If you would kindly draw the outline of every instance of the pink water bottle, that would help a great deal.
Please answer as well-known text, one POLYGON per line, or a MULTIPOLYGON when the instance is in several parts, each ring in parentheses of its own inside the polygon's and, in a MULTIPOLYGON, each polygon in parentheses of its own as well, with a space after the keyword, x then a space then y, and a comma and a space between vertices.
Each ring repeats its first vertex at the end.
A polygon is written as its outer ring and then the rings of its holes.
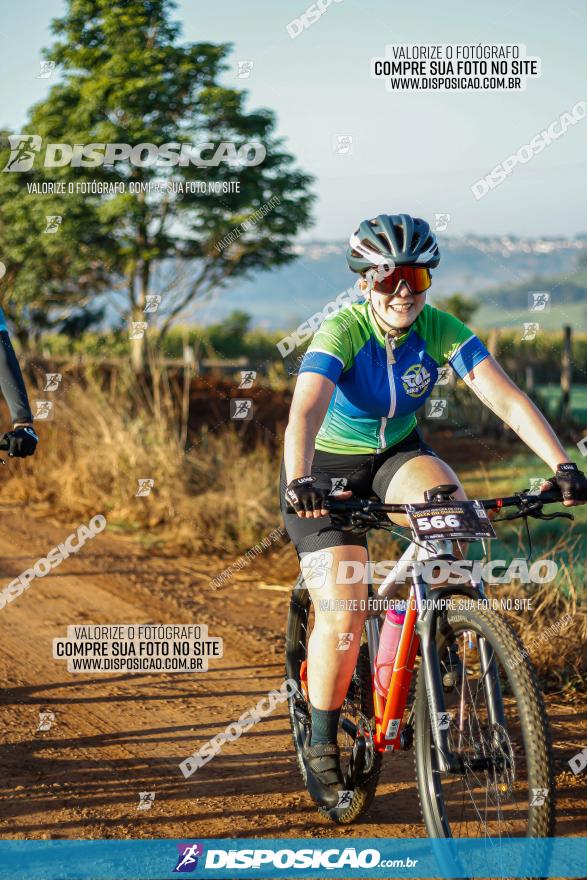
POLYGON ((375 665, 375 688, 381 696, 385 697, 388 691, 398 648, 406 611, 389 608, 381 630, 380 639, 375 665))

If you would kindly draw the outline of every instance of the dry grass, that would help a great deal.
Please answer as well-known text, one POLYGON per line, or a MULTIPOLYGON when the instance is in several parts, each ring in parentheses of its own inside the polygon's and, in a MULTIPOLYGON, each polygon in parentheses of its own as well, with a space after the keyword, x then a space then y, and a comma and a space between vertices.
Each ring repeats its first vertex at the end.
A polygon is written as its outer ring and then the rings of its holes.
POLYGON ((155 395, 147 394, 130 375, 118 377, 115 388, 105 389, 90 376, 84 384, 74 384, 56 399, 54 420, 37 424, 42 443, 33 461, 11 462, 3 487, 3 499, 39 505, 68 520, 104 513, 111 528, 135 532, 140 539, 151 544, 191 552, 233 553, 250 546, 280 523, 276 491, 275 464, 268 450, 260 446, 246 453, 234 429, 197 439, 186 454, 184 445, 185 427, 175 415, 170 391, 163 378, 155 395), (151 479, 155 482, 148 497, 136 497, 139 480, 151 479))
POLYGON ((531 598, 531 609, 521 612, 502 612, 513 626, 524 643, 530 659, 544 685, 557 688, 572 687, 582 688, 584 684, 585 656, 585 646, 587 642, 587 613, 580 607, 574 587, 573 571, 564 563, 562 570, 552 583, 532 588, 530 592, 514 582, 491 591, 497 598, 520 597, 531 598))
MULTIPOLYGON (((186 423, 179 415, 163 373, 153 394, 148 392, 130 375, 116 377, 116 386, 105 390, 97 379, 90 376, 56 397, 54 421, 38 424, 42 443, 33 461, 11 461, 3 473, 3 500, 39 505, 65 521, 84 520, 97 513, 105 514, 111 530, 128 531, 157 551, 174 550, 195 554, 210 553, 233 560, 281 524, 277 493, 278 463, 275 453, 262 446, 246 449, 236 431, 225 426, 193 439, 191 448, 185 452, 186 423), (154 479, 154 486, 148 497, 136 497, 139 479, 154 479)), ((587 642, 587 614, 581 610, 579 593, 585 577, 580 544, 565 531, 558 538, 548 536, 548 552, 535 552, 534 559, 544 555, 559 561, 559 573, 553 583, 529 588, 517 583, 488 587, 488 596, 532 599, 532 609, 507 615, 529 648, 530 657, 545 683, 561 686, 578 681, 581 673, 583 647, 587 642), (571 624, 553 635, 550 627, 570 614, 571 624)), ((372 559, 400 558, 404 544, 386 533, 372 533, 370 541, 372 559)), ((482 492, 494 488, 499 474, 494 474, 482 492)), ((509 557, 526 555, 522 542, 509 557)), ((41 392, 31 396, 48 397, 41 392)))

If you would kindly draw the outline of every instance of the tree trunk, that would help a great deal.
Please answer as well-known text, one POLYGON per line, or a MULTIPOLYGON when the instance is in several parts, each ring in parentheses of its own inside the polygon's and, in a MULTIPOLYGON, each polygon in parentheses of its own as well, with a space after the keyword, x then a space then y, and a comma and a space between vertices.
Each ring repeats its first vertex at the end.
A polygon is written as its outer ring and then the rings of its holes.
POLYGON ((145 344, 144 333, 146 328, 142 327, 145 322, 145 317, 143 311, 139 306, 135 306, 132 311, 131 318, 131 337, 130 341, 131 355, 131 363, 133 370, 137 375, 144 371, 145 361, 145 344))
POLYGON ((133 299, 133 305, 131 315, 132 326, 131 339, 131 362, 133 370, 137 375, 145 371, 145 335, 147 328, 147 316, 144 310, 148 295, 150 276, 150 263, 146 260, 141 267, 140 278, 140 288, 137 294, 133 299))

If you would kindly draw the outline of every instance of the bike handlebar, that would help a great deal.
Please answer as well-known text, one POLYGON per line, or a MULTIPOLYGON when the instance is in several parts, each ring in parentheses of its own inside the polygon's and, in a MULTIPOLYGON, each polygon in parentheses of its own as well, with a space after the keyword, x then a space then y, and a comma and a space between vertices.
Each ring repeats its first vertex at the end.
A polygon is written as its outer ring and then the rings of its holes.
MULTIPOLYGON (((325 499, 325 508, 335 512, 398 513, 406 514, 406 508, 413 504, 392 504, 364 499, 337 500, 335 496, 325 499)), ((540 504, 561 503, 563 499, 559 488, 555 487, 537 495, 524 492, 502 498, 486 499, 479 499, 478 503, 486 510, 497 510, 508 507, 522 507, 529 502, 540 502, 540 504)), ((414 504, 432 504, 436 503, 440 505, 445 502, 414 502, 414 504)))

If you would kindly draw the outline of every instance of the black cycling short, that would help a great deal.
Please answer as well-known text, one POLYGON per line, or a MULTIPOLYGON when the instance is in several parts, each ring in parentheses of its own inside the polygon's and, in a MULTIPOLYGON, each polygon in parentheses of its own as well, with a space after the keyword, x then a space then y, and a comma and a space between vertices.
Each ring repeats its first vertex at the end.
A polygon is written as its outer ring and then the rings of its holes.
MULTIPOLYGON (((312 473, 317 479, 319 485, 332 489, 334 480, 345 477, 347 482, 339 487, 352 491, 354 496, 361 498, 376 496, 384 500, 389 484, 401 466, 406 462, 421 455, 437 456, 432 448, 423 441, 419 431, 416 427, 405 439, 381 453, 367 454, 340 454, 316 450, 313 461, 312 473)), ((301 518, 292 512, 288 512, 285 497, 286 484, 285 467, 282 461, 280 477, 280 489, 281 509, 286 530, 296 549, 298 555, 335 546, 354 545, 367 547, 366 536, 347 531, 333 523, 329 515, 316 518, 301 518)))

